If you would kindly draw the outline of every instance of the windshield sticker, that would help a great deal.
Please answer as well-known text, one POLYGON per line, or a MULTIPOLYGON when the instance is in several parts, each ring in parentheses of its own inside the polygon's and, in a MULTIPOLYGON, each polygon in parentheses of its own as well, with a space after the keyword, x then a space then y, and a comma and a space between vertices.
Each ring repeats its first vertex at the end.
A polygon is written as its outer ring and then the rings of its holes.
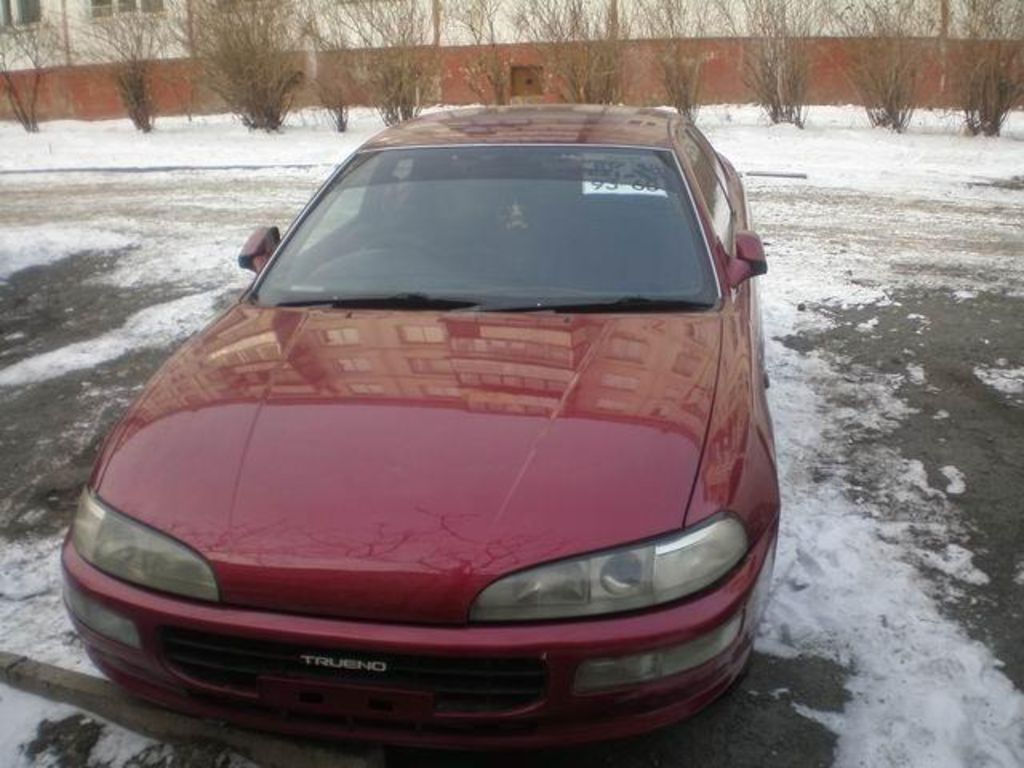
POLYGON ((667 197, 667 192, 663 189, 639 182, 635 183, 625 183, 584 180, 582 184, 582 195, 612 194, 631 195, 646 195, 667 197))

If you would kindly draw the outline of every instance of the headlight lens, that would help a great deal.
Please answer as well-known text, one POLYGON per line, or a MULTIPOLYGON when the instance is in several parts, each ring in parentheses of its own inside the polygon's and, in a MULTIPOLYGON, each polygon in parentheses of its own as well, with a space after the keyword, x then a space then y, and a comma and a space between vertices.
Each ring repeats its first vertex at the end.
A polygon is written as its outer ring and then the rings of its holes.
POLYGON ((692 669, 709 661, 725 651, 738 638, 744 614, 740 613, 716 629, 687 643, 649 652, 619 658, 594 659, 583 662, 577 670, 574 685, 575 693, 588 693, 628 685, 633 685, 660 679, 692 669))
POLYGON ((65 601, 72 614, 83 624, 98 634, 135 648, 142 648, 137 627, 131 620, 91 598, 87 597, 69 582, 65 581, 64 586, 65 601))
POLYGON ((721 513, 705 523, 684 532, 638 546, 549 564, 508 576, 487 587, 477 598, 471 609, 470 619, 479 622, 536 620, 587 616, 633 610, 676 600, 711 585, 735 567, 748 552, 748 540, 743 524, 730 513, 721 513))
POLYGON ((214 575, 208 563, 199 555, 184 545, 101 504, 89 491, 85 490, 81 496, 72 531, 72 542, 79 555, 99 569, 111 575, 136 584, 201 600, 218 601, 219 593, 214 575))

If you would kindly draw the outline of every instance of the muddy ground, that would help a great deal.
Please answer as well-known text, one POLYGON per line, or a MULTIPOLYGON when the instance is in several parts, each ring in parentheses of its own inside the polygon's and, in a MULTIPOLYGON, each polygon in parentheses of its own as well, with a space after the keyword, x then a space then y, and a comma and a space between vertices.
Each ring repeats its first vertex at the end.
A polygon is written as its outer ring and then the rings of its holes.
MULTIPOLYGON (((932 582, 932 591, 948 614, 962 622, 971 635, 993 649, 1016 688, 1024 688, 1024 609, 1018 577, 1024 557, 1024 396, 1007 396, 986 385, 974 372, 977 367, 996 368, 1024 365, 1024 299, 1003 294, 983 293, 965 298, 947 290, 910 290, 891 293, 892 303, 885 306, 872 305, 840 312, 818 307, 836 321, 829 331, 787 338, 783 342, 797 350, 821 349, 837 356, 839 370, 853 381, 872 382, 882 376, 900 379, 893 391, 913 409, 889 436, 895 449, 922 462, 928 474, 928 485, 941 490, 949 485, 940 468, 955 465, 969 480, 963 493, 955 494, 966 549, 973 553, 973 564, 989 578, 982 585, 954 578, 941 569, 922 564, 932 582), (919 368, 924 377, 907 376, 908 366, 919 368)), ((870 463, 875 440, 871 434, 857 434, 849 447, 849 462, 859 478, 855 492, 870 494, 878 488, 870 463)), ((948 542, 923 534, 918 538, 921 549, 942 553, 948 542)))

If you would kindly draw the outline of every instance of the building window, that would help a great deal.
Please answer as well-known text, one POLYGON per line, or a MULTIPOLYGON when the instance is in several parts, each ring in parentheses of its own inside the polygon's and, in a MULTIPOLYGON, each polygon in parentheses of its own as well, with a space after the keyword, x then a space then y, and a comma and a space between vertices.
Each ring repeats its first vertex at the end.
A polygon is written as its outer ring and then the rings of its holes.
POLYGON ((40 0, 0 0, 0 26, 7 27, 17 24, 24 25, 37 23, 41 21, 41 5, 40 0))
POLYGON ((515 98, 522 98, 537 97, 543 95, 543 68, 538 66, 529 66, 513 65, 510 69, 510 95, 515 98))
POLYGON ((30 24, 40 22, 42 17, 40 0, 19 0, 19 24, 30 24))
POLYGON ((159 13, 164 11, 164 0, 91 0, 91 12, 93 18, 100 18, 109 17, 115 14, 134 13, 140 10, 145 13, 159 13))

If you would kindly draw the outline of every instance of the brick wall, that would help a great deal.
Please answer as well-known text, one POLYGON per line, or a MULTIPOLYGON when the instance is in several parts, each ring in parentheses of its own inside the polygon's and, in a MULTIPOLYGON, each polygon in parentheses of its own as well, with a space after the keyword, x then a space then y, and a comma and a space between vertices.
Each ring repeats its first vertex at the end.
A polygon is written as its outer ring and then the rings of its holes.
MULTIPOLYGON (((54 68, 44 75, 38 110, 42 120, 70 118, 93 120, 124 116, 112 77, 113 68, 107 64, 54 68)), ((159 115, 210 113, 225 110, 221 101, 202 86, 198 64, 185 58, 153 62, 155 97, 159 115)), ((740 103, 752 100, 743 82, 743 57, 749 41, 733 38, 712 38, 698 41, 706 61, 703 72, 702 101, 709 103, 740 103)), ((835 104, 856 103, 859 99, 845 72, 851 46, 857 42, 846 38, 823 38, 813 41, 809 102, 813 104, 835 104)), ((657 41, 642 40, 628 43, 624 66, 626 101, 639 104, 662 104, 653 54, 657 41)), ((924 106, 951 106, 951 93, 944 73, 946 57, 937 39, 923 39, 919 42, 924 65, 919 86, 924 106)), ((465 104, 480 101, 466 82, 463 70, 473 47, 441 48, 442 63, 439 90, 440 102, 447 104, 465 104)), ((501 47, 511 65, 542 64, 537 46, 530 44, 510 44, 501 47)), ((305 86, 297 96, 297 107, 314 103, 313 89, 305 86)), ((0 118, 11 118, 3 85, 0 81, 0 118)), ((543 100, 557 100, 557 88, 549 80, 543 100)), ((27 79, 31 73, 14 73, 15 79, 27 79)))

